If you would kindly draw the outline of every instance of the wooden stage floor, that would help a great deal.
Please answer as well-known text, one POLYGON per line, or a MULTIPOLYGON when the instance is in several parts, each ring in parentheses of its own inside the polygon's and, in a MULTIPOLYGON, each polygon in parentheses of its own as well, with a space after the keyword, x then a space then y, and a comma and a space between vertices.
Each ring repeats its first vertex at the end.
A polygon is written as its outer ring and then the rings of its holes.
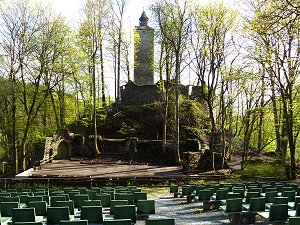
POLYGON ((78 161, 58 160, 54 160, 53 162, 42 165, 41 169, 36 170, 30 169, 16 176, 19 177, 79 177, 108 178, 114 178, 118 177, 122 178, 129 177, 165 177, 180 176, 184 176, 180 166, 173 166, 151 165, 140 165, 118 164, 83 164, 78 161))

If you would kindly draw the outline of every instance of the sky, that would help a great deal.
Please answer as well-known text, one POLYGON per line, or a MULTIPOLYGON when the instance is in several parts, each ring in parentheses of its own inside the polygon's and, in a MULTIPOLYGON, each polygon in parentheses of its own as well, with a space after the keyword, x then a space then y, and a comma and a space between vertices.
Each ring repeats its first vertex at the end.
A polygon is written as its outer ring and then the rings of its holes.
MULTIPOLYGON (((80 12, 86 1, 84 0, 39 0, 46 4, 50 3, 53 7, 55 11, 63 16, 68 20, 71 27, 78 27, 80 20, 80 12)), ((139 18, 145 8, 147 16, 150 14, 148 8, 152 0, 128 0, 128 6, 126 11, 127 13, 127 26, 134 28, 133 27, 138 25, 139 18)), ((236 8, 237 6, 234 0, 223 0, 223 2, 231 7, 236 8)), ((207 3, 213 1, 217 2, 221 0, 192 0, 196 3, 198 2, 201 3, 207 3)), ((151 17, 149 21, 151 23, 151 17)))

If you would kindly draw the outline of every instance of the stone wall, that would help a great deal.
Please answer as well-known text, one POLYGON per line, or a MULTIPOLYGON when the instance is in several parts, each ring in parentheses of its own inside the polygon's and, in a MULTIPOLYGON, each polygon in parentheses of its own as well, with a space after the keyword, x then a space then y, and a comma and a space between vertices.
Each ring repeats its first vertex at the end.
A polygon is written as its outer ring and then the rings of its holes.
POLYGON ((161 101, 162 97, 156 85, 146 85, 140 86, 135 84, 131 81, 130 81, 124 86, 122 86, 121 91, 121 104, 126 106, 135 105, 140 105, 152 103, 156 101, 161 101))

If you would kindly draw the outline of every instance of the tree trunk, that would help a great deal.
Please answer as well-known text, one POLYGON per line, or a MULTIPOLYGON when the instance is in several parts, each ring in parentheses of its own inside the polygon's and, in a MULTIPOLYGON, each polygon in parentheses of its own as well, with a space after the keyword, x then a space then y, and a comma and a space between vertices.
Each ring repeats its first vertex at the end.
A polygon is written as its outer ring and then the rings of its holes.
POLYGON ((176 69, 175 74, 175 124, 176 128, 175 135, 175 160, 178 165, 180 162, 180 158, 179 139, 179 131, 180 133, 179 126, 179 81, 180 65, 179 56, 180 52, 175 52, 176 56, 175 69, 176 69))
POLYGON ((261 97, 259 113, 258 126, 258 134, 257 147, 257 151, 259 154, 262 150, 263 142, 263 127, 264 109, 264 104, 265 88, 265 84, 264 73, 263 71, 261 78, 261 97))
POLYGON ((97 105, 96 86, 96 79, 95 64, 95 60, 96 54, 94 53, 92 58, 93 68, 93 107, 93 116, 94 134, 94 138, 95 152, 97 156, 98 154, 99 156, 100 152, 98 148, 97 130, 97 105))
POLYGON ((102 89, 101 87, 102 93, 101 93, 102 95, 102 106, 105 107, 106 107, 106 103, 105 88, 104 70, 104 65, 103 54, 103 50, 102 37, 101 40, 99 44, 100 55, 100 59, 101 73, 101 83, 102 89))

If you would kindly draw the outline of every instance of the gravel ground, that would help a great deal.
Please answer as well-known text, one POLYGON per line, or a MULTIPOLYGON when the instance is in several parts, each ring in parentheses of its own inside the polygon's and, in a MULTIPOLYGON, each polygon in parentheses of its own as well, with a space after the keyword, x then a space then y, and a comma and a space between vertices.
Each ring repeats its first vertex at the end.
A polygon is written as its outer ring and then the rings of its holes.
MULTIPOLYGON (((158 192, 150 193, 148 195, 148 199, 155 199, 156 214, 149 217, 173 218, 175 218, 175 224, 178 225, 220 225, 229 224, 229 220, 227 215, 224 212, 217 210, 218 211, 202 212, 202 203, 196 202, 191 203, 187 204, 186 202, 186 198, 178 198, 174 199, 172 194, 167 193, 167 188, 163 191, 158 189, 158 192)), ((145 222, 142 220, 138 220, 136 225, 145 225, 145 222)))

